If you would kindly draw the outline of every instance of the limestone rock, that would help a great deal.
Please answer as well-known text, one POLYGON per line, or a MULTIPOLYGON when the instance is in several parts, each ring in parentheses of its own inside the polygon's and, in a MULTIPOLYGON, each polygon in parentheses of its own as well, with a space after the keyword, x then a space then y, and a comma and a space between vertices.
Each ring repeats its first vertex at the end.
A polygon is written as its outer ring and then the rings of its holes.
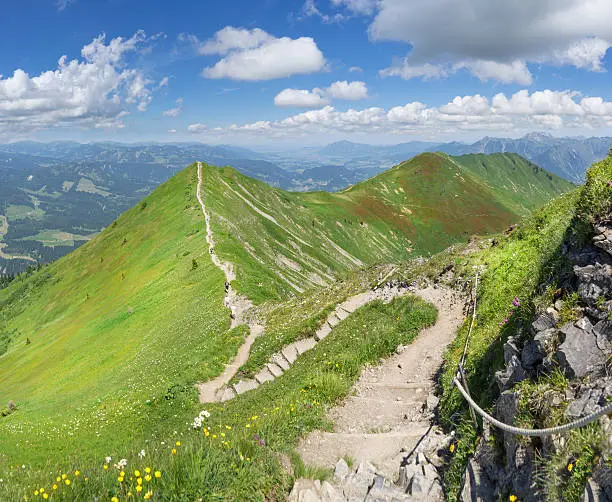
POLYGON ((569 323, 560 328, 560 332, 565 336, 565 340, 557 349, 556 355, 562 369, 569 377, 581 377, 589 373, 600 370, 604 366, 606 361, 606 357, 603 351, 598 348, 596 336, 591 329, 585 330, 577 326, 584 326, 588 328, 587 324, 579 321, 573 325, 569 323))
POLYGON ((334 479, 338 481, 338 482, 342 482, 351 472, 349 467, 345 460, 342 458, 337 461, 334 473, 334 479))
POLYGON ((494 374, 501 392, 509 388, 516 383, 525 379, 527 375, 521 364, 520 359, 515 355, 513 355, 504 371, 498 371, 494 374))
POLYGON ((494 489, 492 485, 478 463, 471 459, 470 459, 466 468, 465 475, 465 483, 462 491, 460 500, 464 502, 487 502, 496 500, 494 489))
POLYGON ((612 351, 612 321, 606 320, 602 320, 594 326, 593 330, 596 336, 596 343, 599 349, 603 351, 612 351))
POLYGON ((583 267, 575 266, 574 270, 579 282, 578 289, 578 293, 581 299, 589 305, 594 305, 599 298, 612 290, 612 267, 608 264, 595 263, 587 265, 583 267))
POLYGON ((556 327, 556 321, 554 317, 547 313, 542 313, 532 322, 531 326, 532 334, 535 334, 541 331, 547 330, 556 327))

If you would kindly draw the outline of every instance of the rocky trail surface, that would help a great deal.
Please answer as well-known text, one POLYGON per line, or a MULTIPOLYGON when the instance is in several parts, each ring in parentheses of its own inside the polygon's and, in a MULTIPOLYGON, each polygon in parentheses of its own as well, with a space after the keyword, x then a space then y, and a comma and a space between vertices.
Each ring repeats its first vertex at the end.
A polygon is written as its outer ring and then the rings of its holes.
POLYGON ((436 452, 441 445, 450 441, 431 425, 432 412, 437 404, 437 398, 431 394, 435 375, 441 364, 443 352, 463 320, 463 301, 454 292, 441 288, 430 287, 413 292, 438 308, 438 319, 435 325, 422 331, 410 345, 398 348, 396 354, 375 367, 366 368, 348 398, 339 406, 330 411, 330 417, 336 425, 333 432, 315 431, 301 441, 298 450, 306 464, 335 468, 334 482, 321 483, 303 479, 297 481, 290 496, 289 501, 390 501, 441 500, 442 493, 436 468, 436 452), (352 458, 358 468, 354 471, 349 468, 343 458, 352 458))

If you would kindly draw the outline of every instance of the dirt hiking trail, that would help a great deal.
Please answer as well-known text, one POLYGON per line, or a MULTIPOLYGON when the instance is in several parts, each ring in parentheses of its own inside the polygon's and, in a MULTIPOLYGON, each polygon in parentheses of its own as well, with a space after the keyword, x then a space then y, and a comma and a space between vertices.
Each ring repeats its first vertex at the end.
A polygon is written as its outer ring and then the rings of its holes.
POLYGON ((463 301, 451 290, 431 287, 414 291, 416 295, 433 304, 439 310, 436 324, 423 330, 412 343, 402 348, 378 366, 364 369, 351 394, 343 403, 330 411, 329 418, 336 424, 333 432, 314 431, 301 441, 298 450, 306 464, 328 467, 334 467, 341 457, 350 456, 357 463, 368 462, 377 467, 377 471, 391 479, 395 477, 401 461, 415 446, 430 427, 427 399, 434 385, 434 376, 441 365, 443 352, 454 337, 457 329, 463 321, 463 301))
POLYGON ((263 326, 245 318, 245 314, 252 306, 252 301, 232 290, 231 283, 236 277, 231 263, 221 261, 216 254, 214 248, 214 240, 210 220, 210 215, 207 210, 202 197, 203 174, 202 173, 202 162, 197 162, 198 181, 197 190, 197 198, 205 218, 206 228, 206 238, 213 263, 224 272, 226 284, 224 304, 231 310, 231 328, 244 324, 248 325, 250 332, 234 359, 217 378, 197 385, 200 403, 215 402, 217 391, 229 382, 240 366, 248 360, 250 349, 254 341, 264 330, 263 326))

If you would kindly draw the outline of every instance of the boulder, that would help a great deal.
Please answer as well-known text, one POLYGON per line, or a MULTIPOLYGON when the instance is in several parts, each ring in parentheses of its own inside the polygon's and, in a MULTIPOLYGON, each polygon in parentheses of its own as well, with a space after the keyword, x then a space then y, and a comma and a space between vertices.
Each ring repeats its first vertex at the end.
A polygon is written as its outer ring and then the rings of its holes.
POLYGON ((570 377, 575 377, 579 378, 589 373, 598 371, 605 365, 606 357, 603 351, 598 347, 596 336, 588 322, 588 324, 581 319, 573 324, 569 323, 561 327, 559 331, 565 336, 565 340, 558 348, 556 352, 556 356, 562 370, 570 377), (579 326, 585 327, 588 329, 583 329, 579 326))
POLYGON ((494 374, 499 387, 500 391, 506 390, 516 383, 525 379, 527 375, 521 364, 520 359, 515 355, 513 355, 504 371, 498 371, 494 374))
POLYGON ((460 500, 463 502, 489 502, 497 499, 493 485, 488 479, 486 475, 482 470, 477 462, 472 459, 470 459, 466 468, 465 475, 465 481, 460 500))
POLYGON ((400 489, 394 486, 382 476, 375 476, 374 483, 367 496, 364 502, 405 502, 412 501, 413 499, 400 489))
POLYGON ((612 267, 608 264, 595 263, 587 265, 583 267, 578 266, 574 266, 574 271, 578 279, 578 294, 583 301, 590 306, 594 305, 601 296, 609 295, 612 290, 612 267))
POLYGON ((593 329, 596 336, 596 343, 599 349, 603 351, 612 351, 612 321, 606 320, 602 320, 595 325, 593 329))
POLYGON ((310 479, 301 478, 296 480, 287 500, 289 502, 321 502, 320 491, 320 483, 318 480, 314 481, 310 479))
POLYGON ((521 361, 524 368, 530 369, 542 363, 544 359, 552 347, 553 342, 557 334, 557 329, 551 328, 546 330, 538 332, 535 336, 533 340, 526 342, 521 353, 521 361))
POLYGON ((545 313, 541 313, 543 314, 538 315, 531 325, 531 331, 533 335, 541 331, 547 330, 556 327, 556 320, 551 314, 545 313))
POLYGON ((342 482, 351 472, 349 467, 345 460, 342 458, 337 461, 334 473, 334 479, 339 482, 342 482))
POLYGON ((511 335, 504 344, 503 347, 504 361, 507 366, 513 357, 515 356, 519 357, 520 353, 516 339, 511 335))
POLYGON ((375 470, 373 466, 366 462, 361 462, 356 472, 348 476, 343 483, 343 490, 345 498, 350 502, 364 501, 367 494, 374 481, 375 475, 375 470))
POLYGON ((336 488, 332 484, 327 481, 323 481, 321 488, 321 502, 344 502, 344 498, 336 488))
POLYGON ((604 227, 597 227, 596 230, 600 233, 593 238, 593 242, 595 246, 603 250, 610 255, 612 255, 612 228, 604 227))

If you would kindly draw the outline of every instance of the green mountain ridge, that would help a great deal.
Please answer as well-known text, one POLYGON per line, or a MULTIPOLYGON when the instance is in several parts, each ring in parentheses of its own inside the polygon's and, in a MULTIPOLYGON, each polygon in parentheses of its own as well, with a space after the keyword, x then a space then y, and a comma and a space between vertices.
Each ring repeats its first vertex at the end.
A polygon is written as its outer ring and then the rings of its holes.
MULTIPOLYGON (((29 277, 18 279, 0 293, 0 402, 15 401, 18 411, 0 419, 0 471, 11 463, 27 463, 39 467, 66 457, 92 463, 111 453, 115 456, 184 429, 196 405, 194 383, 219 375, 246 336, 244 326, 230 331, 229 310, 223 305, 223 274, 212 262, 206 241, 204 218, 196 198, 197 172, 194 164, 174 176, 85 245, 29 277)), ((232 286, 255 303, 282 302, 303 292, 309 300, 307 325, 322 316, 319 298, 333 289, 329 302, 341 300, 349 289, 364 288, 375 264, 401 262, 420 255, 431 255, 476 233, 485 234, 501 231, 546 200, 570 189, 572 185, 512 155, 455 158, 430 152, 338 193, 293 193, 274 188, 227 168, 204 166, 202 193, 210 215, 217 256, 235 266, 236 280, 232 286), (339 282, 346 281, 346 291, 325 287, 339 282)), ((417 302, 408 309, 421 309, 417 302)))
POLYGON ((233 169, 207 167, 204 171, 204 198, 213 215, 213 230, 217 238, 217 251, 224 260, 241 264, 237 271, 237 288, 256 302, 302 292, 306 288, 329 284, 336 272, 370 264, 431 255, 473 234, 485 234, 500 231, 551 198, 571 189, 573 185, 543 170, 514 154, 497 154, 490 156, 467 156, 454 158, 444 154, 425 153, 368 180, 336 193, 321 192, 293 193, 274 188, 242 175, 233 169))

